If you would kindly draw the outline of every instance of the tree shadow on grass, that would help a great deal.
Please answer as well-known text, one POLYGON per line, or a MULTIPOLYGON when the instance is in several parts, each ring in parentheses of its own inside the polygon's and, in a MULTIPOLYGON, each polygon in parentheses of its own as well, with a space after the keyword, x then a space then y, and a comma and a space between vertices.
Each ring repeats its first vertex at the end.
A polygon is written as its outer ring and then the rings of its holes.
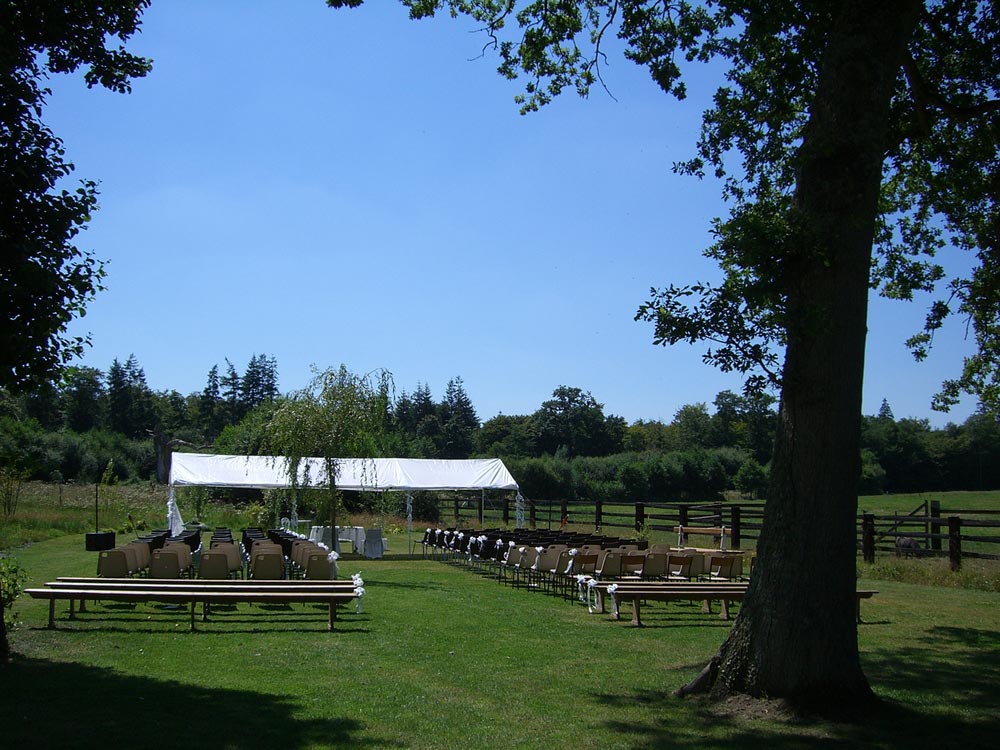
MULTIPOLYGON (((861 744, 868 748, 993 747, 1000 732, 1000 631, 939 626, 928 630, 920 645, 867 651, 862 657, 863 665, 876 692, 887 697, 870 714, 852 721, 831 721, 790 715, 762 701, 755 708, 749 698, 734 709, 704 701, 674 698, 671 690, 630 691, 623 693, 595 693, 592 697, 607 708, 627 710, 637 705, 648 706, 650 719, 644 721, 608 720, 604 725, 630 740, 632 748, 686 747, 779 750, 804 747, 853 747, 861 744)), ((676 669, 677 683, 696 675, 703 664, 676 669)))
POLYGON ((111 669, 22 658, 0 669, 0 726, 4 727, 4 745, 8 747, 50 747, 101 748, 172 744, 201 747, 280 748, 288 750, 307 746, 354 747, 400 747, 397 742, 366 736, 366 726, 356 719, 336 715, 336 699, 330 698, 330 718, 304 719, 293 716, 296 706, 293 699, 256 692, 211 688, 116 673, 111 669))

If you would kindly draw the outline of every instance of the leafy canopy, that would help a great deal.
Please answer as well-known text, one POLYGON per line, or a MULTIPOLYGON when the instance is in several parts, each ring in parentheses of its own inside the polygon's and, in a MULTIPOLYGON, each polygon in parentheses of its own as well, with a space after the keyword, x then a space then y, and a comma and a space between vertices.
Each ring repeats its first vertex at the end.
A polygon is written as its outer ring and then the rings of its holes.
POLYGON ((74 243, 97 206, 96 183, 84 179, 75 190, 59 189, 59 183, 73 171, 73 165, 66 160, 62 142, 41 120, 41 112, 49 91, 42 83, 52 73, 72 73, 84 66, 84 79, 89 87, 99 85, 122 94, 130 90, 130 79, 147 75, 152 62, 108 45, 109 37, 122 43, 139 30, 139 18, 149 0, 80 0, 69 5, 57 0, 9 0, 0 5, 0 302, 5 320, 0 332, 0 385, 21 390, 51 379, 68 361, 81 354, 88 338, 67 336, 66 329, 72 318, 84 315, 86 306, 102 287, 104 265, 74 243))

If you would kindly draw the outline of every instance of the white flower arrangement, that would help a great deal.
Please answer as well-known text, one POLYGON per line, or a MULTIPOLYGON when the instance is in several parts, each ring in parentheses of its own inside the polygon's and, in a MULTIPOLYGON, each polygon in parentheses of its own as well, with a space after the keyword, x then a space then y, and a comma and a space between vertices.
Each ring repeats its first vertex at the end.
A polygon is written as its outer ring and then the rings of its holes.
POLYGON ((587 590, 586 599, 589 613, 594 613, 598 608, 598 602, 599 592, 596 590, 599 582, 597 579, 592 578, 587 581, 587 590))
POLYGON ((607 589, 607 593, 611 600, 611 612, 614 617, 617 618, 619 614, 618 604, 614 595, 618 588, 618 584, 610 584, 607 589))

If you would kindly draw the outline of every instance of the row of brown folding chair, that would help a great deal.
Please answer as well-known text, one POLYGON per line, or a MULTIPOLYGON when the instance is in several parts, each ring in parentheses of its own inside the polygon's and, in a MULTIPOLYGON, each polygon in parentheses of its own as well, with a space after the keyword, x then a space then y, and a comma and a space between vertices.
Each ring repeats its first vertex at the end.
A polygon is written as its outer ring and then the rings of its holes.
POLYGON ((145 542, 136 540, 127 544, 119 546, 111 550, 102 551, 98 559, 98 577, 127 577, 144 574, 150 566, 151 558, 149 545, 145 542))

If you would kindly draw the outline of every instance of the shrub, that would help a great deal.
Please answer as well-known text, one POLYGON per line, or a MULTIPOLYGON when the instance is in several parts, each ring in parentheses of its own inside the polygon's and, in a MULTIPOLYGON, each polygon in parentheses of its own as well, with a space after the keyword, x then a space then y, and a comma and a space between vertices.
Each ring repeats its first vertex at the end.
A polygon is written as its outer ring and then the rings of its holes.
POLYGON ((13 604, 20 593, 26 580, 26 574, 13 558, 0 558, 0 661, 6 662, 9 658, 10 652, 7 633, 16 626, 16 615, 13 611, 13 604))

